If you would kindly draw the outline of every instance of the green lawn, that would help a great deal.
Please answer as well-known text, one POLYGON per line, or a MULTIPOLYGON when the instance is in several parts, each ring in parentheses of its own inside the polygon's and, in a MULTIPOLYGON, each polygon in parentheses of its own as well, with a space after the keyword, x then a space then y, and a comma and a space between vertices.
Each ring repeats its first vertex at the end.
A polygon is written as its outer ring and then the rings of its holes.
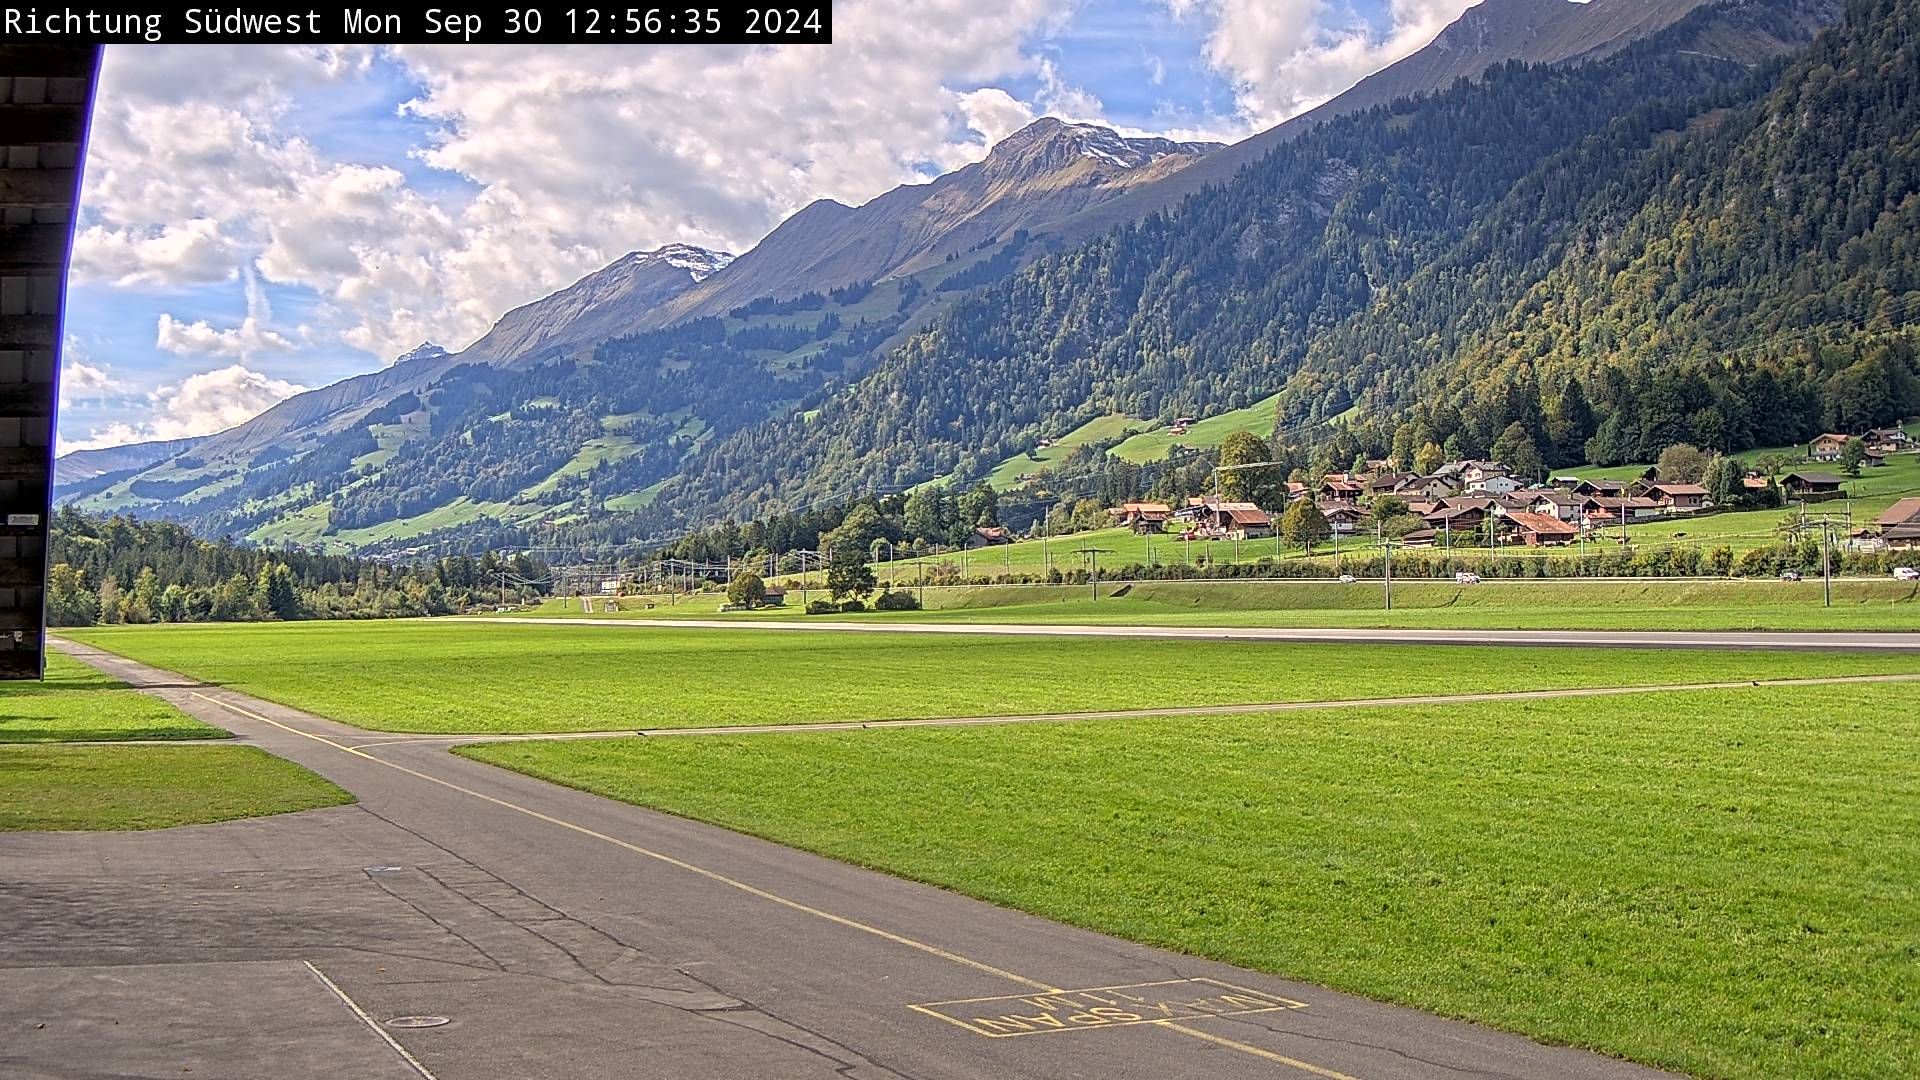
POLYGON ((283 813, 353 802, 348 793, 304 768, 252 747, 165 746, 0 746, 0 831, 153 829, 283 813))
POLYGON ((717 823, 1078 925, 1700 1075, 1739 1077, 1887 1077, 1920 1075, 1920 831, 1920 686, 1707 691, 1626 699, 1332 710, 1278 715, 792 736, 498 744, 459 752, 558 782, 717 823))
POLYGON ((134 739, 194 739, 227 737, 230 733, 187 716, 165 702, 131 689, 94 669, 58 653, 48 653, 45 682, 0 682, 0 743, 95 741, 134 739))
POLYGON ((1684 682, 1778 676, 1920 671, 1920 657, 1893 655, 1432 646, 1380 646, 1122 639, 854 634, 766 629, 680 629, 632 624, 599 628, 443 620, 94 628, 65 634, 160 667, 367 728, 419 732, 528 732, 1001 714, 1351 698, 1385 695, 1684 682))

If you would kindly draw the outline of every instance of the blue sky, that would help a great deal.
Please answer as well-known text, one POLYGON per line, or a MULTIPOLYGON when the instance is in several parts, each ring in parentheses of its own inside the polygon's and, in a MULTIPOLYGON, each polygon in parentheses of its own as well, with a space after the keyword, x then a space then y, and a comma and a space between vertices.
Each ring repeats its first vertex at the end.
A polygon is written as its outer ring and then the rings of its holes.
POLYGON ((95 124, 67 323, 69 335, 61 435, 65 448, 204 433, 241 420, 291 393, 379 367, 426 337, 458 349, 509 307, 533 299, 628 251, 677 241, 741 251, 792 210, 821 195, 857 203, 896 185, 961 165, 1034 116, 1052 113, 1136 130, 1232 139, 1276 122, 1425 42, 1466 0, 1369 1, 1358 7, 1301 0, 1001 0, 846 0, 836 8, 837 44, 804 54, 706 47, 344 50, 111 47, 95 124))

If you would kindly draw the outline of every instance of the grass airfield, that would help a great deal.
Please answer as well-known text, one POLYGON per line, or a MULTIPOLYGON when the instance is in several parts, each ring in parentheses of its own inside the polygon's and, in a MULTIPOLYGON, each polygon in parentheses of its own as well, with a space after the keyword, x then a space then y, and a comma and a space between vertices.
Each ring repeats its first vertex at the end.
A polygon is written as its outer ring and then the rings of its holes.
POLYGON ((603 628, 467 620, 406 620, 369 622, 113 627, 67 632, 71 638, 154 666, 372 730, 417 733, 562 732, 1023 714, 1325 700, 1920 671, 1920 656, 1891 654, 1490 646, 1328 644, 1027 636, 800 633, 769 627, 696 629, 638 624, 603 628))
MULTIPOLYGON (((1670 691, 1624 696, 1376 706, 986 727, 480 743, 458 753, 575 788, 725 826, 1078 925, 1699 1075, 1762 1077, 1909 1075, 1920 1069, 1912 1003, 1920 999, 1920 845, 1910 825, 1920 817, 1920 682, 1670 691)), ((160 667, 373 730, 505 734, 1165 707, 1920 672, 1920 655, 793 633, 774 626, 708 629, 650 626, 634 611, 623 628, 465 620, 91 628, 68 636, 160 667)), ((1221 626, 1229 619, 1328 618, 1337 606, 1280 608, 1256 592, 1139 583, 1124 597, 977 590, 927 619, 1102 621, 1142 609, 1221 626)), ((1425 610, 1511 620, 1528 608, 1562 619, 1569 608, 1538 589, 1619 615, 1653 609, 1651 588, 1685 588, 1701 610, 1809 609, 1748 603, 1755 585, 1636 582, 1524 584, 1425 610)), ((1885 610, 1884 629, 1912 629, 1911 603, 1873 582, 1814 628, 1852 628, 1885 610)), ((1275 583, 1337 597, 1353 585, 1275 583)), ((657 614, 714 617, 683 602, 657 614)))
POLYGON ((1920 750, 1920 685, 1688 693, 1669 697, 1339 710, 1299 714, 963 729, 485 745, 458 752, 574 787, 708 821, 1093 929, 1701 1075, 1752 1077, 1912 1076, 1920 1060, 1912 1028, 1920 981, 1912 944, 1920 938, 1920 782, 1909 765, 1920 750))

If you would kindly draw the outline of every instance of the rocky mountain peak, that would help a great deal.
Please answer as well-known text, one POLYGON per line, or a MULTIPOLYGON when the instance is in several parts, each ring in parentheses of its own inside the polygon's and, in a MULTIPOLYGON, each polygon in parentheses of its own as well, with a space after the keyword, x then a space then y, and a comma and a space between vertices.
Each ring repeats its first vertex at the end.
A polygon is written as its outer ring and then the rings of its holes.
POLYGON ((1060 168, 1085 158, 1107 167, 1131 170, 1173 155, 1200 156, 1221 148, 1223 144, 1207 142, 1182 142, 1160 137, 1129 137, 1103 126, 1044 117, 1011 134, 994 146, 984 163, 989 168, 1060 168))

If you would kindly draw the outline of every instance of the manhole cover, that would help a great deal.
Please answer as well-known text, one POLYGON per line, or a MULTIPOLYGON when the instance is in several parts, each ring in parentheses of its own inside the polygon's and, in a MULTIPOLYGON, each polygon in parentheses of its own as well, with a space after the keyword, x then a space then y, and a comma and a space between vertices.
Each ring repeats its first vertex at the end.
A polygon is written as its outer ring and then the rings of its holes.
POLYGON ((386 1026, 393 1028, 408 1029, 431 1028, 445 1025, 450 1022, 449 1017, 430 1015, 418 1015, 396 1017, 385 1021, 386 1026))

